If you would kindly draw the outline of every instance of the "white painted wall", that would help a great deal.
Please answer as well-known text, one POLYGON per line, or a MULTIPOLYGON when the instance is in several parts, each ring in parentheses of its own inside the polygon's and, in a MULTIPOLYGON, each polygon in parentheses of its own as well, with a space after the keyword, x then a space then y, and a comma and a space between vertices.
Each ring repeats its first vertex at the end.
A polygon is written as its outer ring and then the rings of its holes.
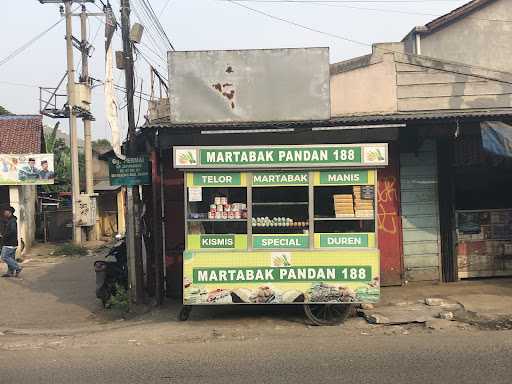
POLYGON ((10 205, 16 209, 15 215, 18 219, 18 242, 19 240, 18 255, 30 249, 35 239, 36 225, 35 221, 36 209, 36 199, 37 197, 36 186, 10 186, 9 189, 10 205))

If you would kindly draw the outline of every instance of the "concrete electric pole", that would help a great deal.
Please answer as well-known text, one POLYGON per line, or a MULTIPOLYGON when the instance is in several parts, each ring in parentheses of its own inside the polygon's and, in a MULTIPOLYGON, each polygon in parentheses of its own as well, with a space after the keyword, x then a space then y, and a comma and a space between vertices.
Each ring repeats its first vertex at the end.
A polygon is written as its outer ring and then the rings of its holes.
POLYGON ((78 215, 80 196, 79 165, 78 147, 77 126, 77 120, 75 112, 76 101, 75 84, 75 75, 73 51, 72 20, 72 1, 64 1, 66 24, 66 41, 67 63, 68 83, 67 87, 68 97, 70 136, 71 162, 72 173, 71 177, 72 197, 73 234, 73 240, 75 244, 81 244, 82 240, 81 232, 81 228, 78 224, 78 215))
MULTIPOLYGON (((79 168, 78 138, 77 125, 77 117, 82 116, 84 120, 88 120, 89 138, 90 144, 90 120, 92 117, 88 111, 83 109, 82 97, 81 92, 77 88, 75 77, 74 58, 74 54, 73 50, 75 37, 73 37, 72 18, 73 17, 72 8, 72 3, 81 3, 81 4, 94 2, 94 0, 38 0, 43 4, 64 4, 64 7, 61 6, 61 13, 65 17, 66 27, 66 38, 67 72, 68 81, 67 86, 67 115, 69 118, 70 142, 71 164, 72 214, 73 240, 75 244, 82 244, 82 234, 81 225, 79 217, 80 209, 80 191, 79 168)), ((82 73, 88 78, 87 51, 85 54, 85 71, 83 63, 82 73)), ((92 183, 92 173, 91 162, 88 166, 91 177, 91 185, 92 183)), ((83 45, 79 44, 82 52, 82 62, 84 59, 84 54, 83 45)), ((82 24, 82 42, 85 38, 84 35, 84 27, 82 24)), ((90 97, 88 101, 90 104, 90 97)), ((89 194, 89 187, 87 191, 89 194)))
MULTIPOLYGON (((127 244, 128 264, 130 280, 130 292, 132 300, 141 304, 144 298, 143 275, 143 267, 140 236, 137 223, 137 210, 139 199, 139 191, 138 187, 127 187, 127 194, 126 220, 127 228, 127 244)), ((134 106, 134 69, 132 45, 130 38, 130 4, 129 0, 121 0, 121 24, 123 47, 123 61, 125 72, 125 80, 127 103, 128 125, 128 147, 127 156, 136 156, 137 150, 135 139, 135 130, 136 128, 134 106)))
MULTIPOLYGON (((94 201, 95 197, 93 180, 92 157, 92 149, 91 124, 93 119, 92 115, 83 117, 84 133, 84 144, 85 166, 86 192, 91 201, 91 206, 95 207, 94 201)), ((91 15, 103 17, 104 13, 94 13, 88 14, 84 5, 82 5, 82 9, 80 14, 81 32, 81 43, 80 43, 82 66, 81 70, 80 81, 88 90, 88 94, 90 95, 92 86, 89 76, 88 65, 88 61, 90 50, 90 46, 87 40, 87 17, 91 15)), ((96 229, 95 225, 88 227, 88 234, 89 240, 97 240, 96 229)))

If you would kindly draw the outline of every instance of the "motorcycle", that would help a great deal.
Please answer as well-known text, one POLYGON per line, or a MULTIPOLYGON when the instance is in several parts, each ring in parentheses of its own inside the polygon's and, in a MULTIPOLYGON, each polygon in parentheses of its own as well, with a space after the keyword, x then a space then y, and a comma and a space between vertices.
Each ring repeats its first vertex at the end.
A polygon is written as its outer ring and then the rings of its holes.
POLYGON ((105 260, 99 260, 94 262, 94 268, 96 275, 96 297, 101 300, 104 307, 108 306, 110 299, 117 291, 118 287, 123 287, 126 291, 128 288, 128 275, 127 256, 126 243, 125 239, 119 236, 115 236, 117 241, 105 257, 105 260))

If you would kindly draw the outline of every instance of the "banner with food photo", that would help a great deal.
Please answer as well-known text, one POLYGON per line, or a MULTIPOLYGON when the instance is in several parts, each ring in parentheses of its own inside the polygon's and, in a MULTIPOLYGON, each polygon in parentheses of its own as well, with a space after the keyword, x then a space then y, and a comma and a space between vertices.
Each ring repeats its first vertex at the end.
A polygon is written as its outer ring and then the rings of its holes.
POLYGON ((0 154, 0 185, 36 185, 53 184, 55 179, 54 158, 54 154, 0 154))
POLYGON ((187 251, 184 255, 184 305, 225 304, 281 304, 304 303, 354 303, 378 301, 380 294, 379 267, 379 252, 376 248, 343 252, 335 251, 312 252, 308 251, 278 252, 232 252, 216 253, 187 251))

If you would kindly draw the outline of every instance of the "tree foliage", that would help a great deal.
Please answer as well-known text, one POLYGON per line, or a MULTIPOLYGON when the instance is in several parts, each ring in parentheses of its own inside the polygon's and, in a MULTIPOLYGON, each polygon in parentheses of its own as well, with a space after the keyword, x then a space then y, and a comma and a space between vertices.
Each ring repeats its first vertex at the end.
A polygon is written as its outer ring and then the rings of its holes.
MULTIPOLYGON (((45 135, 46 153, 54 153, 54 161, 55 183, 54 185, 45 185, 45 192, 67 192, 71 191, 71 151, 69 146, 65 143, 64 139, 56 137, 58 123, 52 131, 46 134, 45 135)), ((80 179, 85 180, 84 176, 85 172, 85 158, 83 153, 79 152, 79 157, 80 179)))
POLYGON ((0 104, 0 115, 11 115, 12 113, 2 106, 0 104))
POLYGON ((106 152, 112 149, 112 146, 109 140, 105 139, 98 139, 91 142, 93 151, 95 151, 101 153, 106 152))

